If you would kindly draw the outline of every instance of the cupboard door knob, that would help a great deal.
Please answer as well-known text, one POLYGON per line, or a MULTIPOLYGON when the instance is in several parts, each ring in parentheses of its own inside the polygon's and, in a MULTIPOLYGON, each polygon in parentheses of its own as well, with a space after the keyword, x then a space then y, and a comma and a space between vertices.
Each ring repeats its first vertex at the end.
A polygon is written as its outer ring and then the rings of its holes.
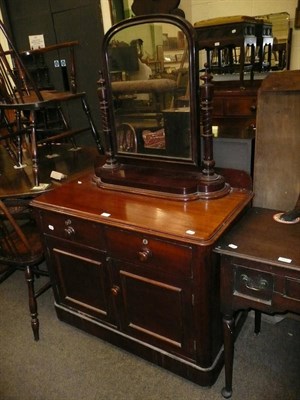
POLYGON ((113 296, 118 296, 118 295, 120 292, 120 287, 116 285, 115 285, 111 288, 111 292, 113 296))
POLYGON ((139 250, 138 255, 139 259, 141 262, 145 262, 149 259, 152 254, 150 250, 148 249, 144 249, 140 251, 139 250))

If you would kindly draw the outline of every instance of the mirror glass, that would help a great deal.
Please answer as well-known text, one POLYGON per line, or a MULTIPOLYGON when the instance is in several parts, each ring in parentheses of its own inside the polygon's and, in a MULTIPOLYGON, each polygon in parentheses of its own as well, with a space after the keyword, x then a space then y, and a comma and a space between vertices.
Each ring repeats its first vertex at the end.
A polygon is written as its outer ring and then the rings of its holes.
POLYGON ((196 150, 192 132, 194 128, 192 121, 197 121, 195 111, 191 109, 190 104, 198 79, 196 69, 192 72, 192 65, 195 59, 192 40, 187 26, 177 17, 160 19, 154 17, 146 19, 137 17, 118 24, 109 31, 104 42, 104 48, 106 60, 106 82, 111 104, 111 119, 115 136, 113 142, 115 156, 169 159, 180 159, 184 162, 194 161, 196 150))
POLYGON ((290 63, 291 36, 290 21, 290 17, 289 13, 285 12, 279 13, 274 13, 263 15, 256 16, 257 19, 262 19, 272 24, 273 45, 272 49, 271 66, 271 70, 278 70, 289 69, 290 63))

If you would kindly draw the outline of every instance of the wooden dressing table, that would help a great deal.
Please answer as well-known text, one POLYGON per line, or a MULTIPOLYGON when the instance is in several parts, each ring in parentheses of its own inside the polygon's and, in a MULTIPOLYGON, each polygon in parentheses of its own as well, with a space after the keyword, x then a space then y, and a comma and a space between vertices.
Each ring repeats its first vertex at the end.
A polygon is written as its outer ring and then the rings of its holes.
MULTIPOLYGON (((125 36, 130 44, 140 31, 148 32, 152 49, 162 41, 162 31, 175 30, 176 36, 184 36, 187 47, 188 57, 186 91, 189 99, 183 119, 179 118, 175 127, 161 126, 166 132, 166 154, 156 153, 147 154, 118 146, 117 136, 119 117, 123 118, 125 105, 115 97, 112 73, 107 62, 99 82, 98 91, 103 130, 106 140, 106 156, 96 159, 94 171, 37 198, 32 201, 44 240, 47 262, 53 285, 56 313, 61 320, 123 348, 179 375, 203 386, 211 386, 215 381, 223 365, 222 323, 220 310, 217 256, 212 252, 217 240, 248 208, 253 196, 251 179, 245 172, 233 170, 218 170, 213 159, 211 123, 212 86, 210 74, 203 76, 202 94, 199 102, 198 56, 195 44, 195 32, 188 22, 174 16, 155 16, 134 17, 113 27, 105 35, 103 46, 103 59, 108 61, 110 48, 125 36), (187 144, 171 152, 168 146, 168 134, 177 136, 178 142, 187 144), (202 142, 201 144, 199 106, 201 102, 202 142), (204 156, 201 160, 201 146, 204 156), (153 39, 153 31, 158 35, 153 39)), ((172 105, 165 104, 161 112, 172 111, 172 105)), ((146 123, 145 118, 139 118, 139 124, 146 123)))

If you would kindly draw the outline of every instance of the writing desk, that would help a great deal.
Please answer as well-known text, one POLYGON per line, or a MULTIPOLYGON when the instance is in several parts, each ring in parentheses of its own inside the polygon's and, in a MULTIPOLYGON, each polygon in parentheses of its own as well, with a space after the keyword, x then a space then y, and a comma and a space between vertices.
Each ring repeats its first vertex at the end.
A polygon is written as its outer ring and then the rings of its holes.
MULTIPOLYGON (((300 313, 300 223, 294 224, 284 224, 276 222, 272 217, 279 211, 253 207, 245 215, 220 241, 214 251, 221 255, 221 308, 223 316, 225 369, 225 386, 222 391, 222 395, 228 399, 232 393, 232 379, 234 344, 234 313, 239 310, 252 308, 259 311, 269 313, 288 312, 300 313)), ((256 326, 256 332, 260 328, 256 326)))

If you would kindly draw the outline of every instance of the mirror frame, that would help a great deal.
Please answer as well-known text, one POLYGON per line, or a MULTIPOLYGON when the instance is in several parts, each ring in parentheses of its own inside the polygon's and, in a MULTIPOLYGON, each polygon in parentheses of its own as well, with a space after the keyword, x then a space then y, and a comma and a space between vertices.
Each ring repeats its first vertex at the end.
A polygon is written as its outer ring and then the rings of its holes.
POLYGON ((201 166, 201 139, 200 128, 199 67, 198 47, 197 42, 196 32, 193 26, 187 21, 181 17, 169 14, 157 14, 134 17, 120 22, 112 26, 107 32, 104 37, 102 48, 102 57, 103 61, 102 70, 104 81, 107 105, 107 115, 103 117, 109 125, 109 132, 106 132, 105 139, 106 144, 107 156, 114 160, 109 164, 113 167, 120 164, 153 165, 157 167, 172 168, 180 167, 180 169, 199 169, 201 166), (189 51, 189 78, 188 78, 190 102, 190 125, 191 147, 191 154, 190 158, 171 157, 159 155, 138 153, 122 153, 118 152, 116 135, 117 133, 115 121, 113 102, 113 96, 111 86, 112 81, 110 75, 109 67, 108 51, 109 45, 114 35, 126 28, 129 28, 143 24, 150 24, 153 23, 169 23, 182 30, 186 38, 189 51))

